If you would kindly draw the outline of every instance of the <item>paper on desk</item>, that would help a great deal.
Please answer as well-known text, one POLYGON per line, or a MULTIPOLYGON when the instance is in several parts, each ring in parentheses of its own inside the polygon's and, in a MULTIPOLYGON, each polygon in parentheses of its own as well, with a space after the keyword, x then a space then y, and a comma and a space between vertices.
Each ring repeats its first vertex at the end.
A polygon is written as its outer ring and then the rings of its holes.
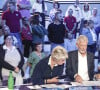
POLYGON ((10 90, 7 88, 0 88, 0 90, 10 90))
POLYGON ((58 88, 63 89, 71 87, 71 85, 61 84, 62 85, 50 84, 44 84, 46 85, 41 85, 41 87, 50 88, 58 88))
POLYGON ((84 81, 81 83, 75 82, 71 82, 72 86, 100 86, 100 81, 84 81))
POLYGON ((27 88, 32 89, 40 89, 42 88, 38 85, 33 85, 35 86, 27 86, 27 88))

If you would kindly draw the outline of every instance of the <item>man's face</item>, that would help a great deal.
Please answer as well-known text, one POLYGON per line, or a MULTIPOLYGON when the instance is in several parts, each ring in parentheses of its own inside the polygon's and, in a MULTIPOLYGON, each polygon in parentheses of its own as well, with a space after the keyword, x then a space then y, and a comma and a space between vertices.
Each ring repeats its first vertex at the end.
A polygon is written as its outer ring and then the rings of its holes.
POLYGON ((78 49, 81 54, 85 54, 87 50, 87 42, 85 41, 83 42, 81 42, 77 43, 77 45, 78 49))
POLYGON ((9 4, 8 7, 10 11, 15 11, 15 6, 13 4, 9 4))
POLYGON ((71 17, 73 13, 73 10, 71 9, 69 9, 68 13, 71 17))
POLYGON ((57 18, 60 22, 63 18, 62 13, 60 13, 57 15, 57 18))

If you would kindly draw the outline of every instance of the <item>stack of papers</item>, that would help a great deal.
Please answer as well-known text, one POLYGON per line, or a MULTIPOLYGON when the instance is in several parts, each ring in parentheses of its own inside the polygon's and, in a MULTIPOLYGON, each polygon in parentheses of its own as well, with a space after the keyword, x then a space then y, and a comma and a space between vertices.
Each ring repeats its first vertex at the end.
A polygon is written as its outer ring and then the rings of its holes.
POLYGON ((61 84, 62 85, 50 84, 44 84, 46 85, 41 85, 42 88, 56 88, 65 89, 71 87, 71 85, 61 84))
POLYGON ((84 81, 81 83, 75 82, 71 82, 72 86, 100 86, 100 81, 84 81))
POLYGON ((27 86, 27 88, 32 89, 36 89, 34 90, 40 89, 42 88, 38 85, 33 85, 35 86, 27 86))

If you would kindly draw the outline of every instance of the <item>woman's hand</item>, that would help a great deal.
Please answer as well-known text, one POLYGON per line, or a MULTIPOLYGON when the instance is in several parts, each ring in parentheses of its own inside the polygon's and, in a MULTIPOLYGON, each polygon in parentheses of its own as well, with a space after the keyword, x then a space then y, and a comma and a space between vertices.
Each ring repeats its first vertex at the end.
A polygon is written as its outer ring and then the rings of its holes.
POLYGON ((19 68, 17 66, 14 71, 17 73, 19 72, 19 68))

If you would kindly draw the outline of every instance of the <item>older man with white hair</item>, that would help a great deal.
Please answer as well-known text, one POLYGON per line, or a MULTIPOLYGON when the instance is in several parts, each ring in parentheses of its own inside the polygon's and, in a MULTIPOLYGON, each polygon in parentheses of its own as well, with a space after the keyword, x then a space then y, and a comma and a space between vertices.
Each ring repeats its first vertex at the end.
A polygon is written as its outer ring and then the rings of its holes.
POLYGON ((73 82, 75 80, 77 82, 82 83, 82 81, 84 81, 93 80, 94 76, 97 80, 98 79, 100 78, 100 74, 95 74, 94 71, 94 55, 92 53, 88 52, 87 53, 87 48, 88 40, 86 36, 82 35, 81 34, 78 38, 76 43, 78 50, 70 52, 68 55, 69 57, 66 63, 67 65, 67 67, 66 72, 67 70, 66 75, 67 73, 73 82))

